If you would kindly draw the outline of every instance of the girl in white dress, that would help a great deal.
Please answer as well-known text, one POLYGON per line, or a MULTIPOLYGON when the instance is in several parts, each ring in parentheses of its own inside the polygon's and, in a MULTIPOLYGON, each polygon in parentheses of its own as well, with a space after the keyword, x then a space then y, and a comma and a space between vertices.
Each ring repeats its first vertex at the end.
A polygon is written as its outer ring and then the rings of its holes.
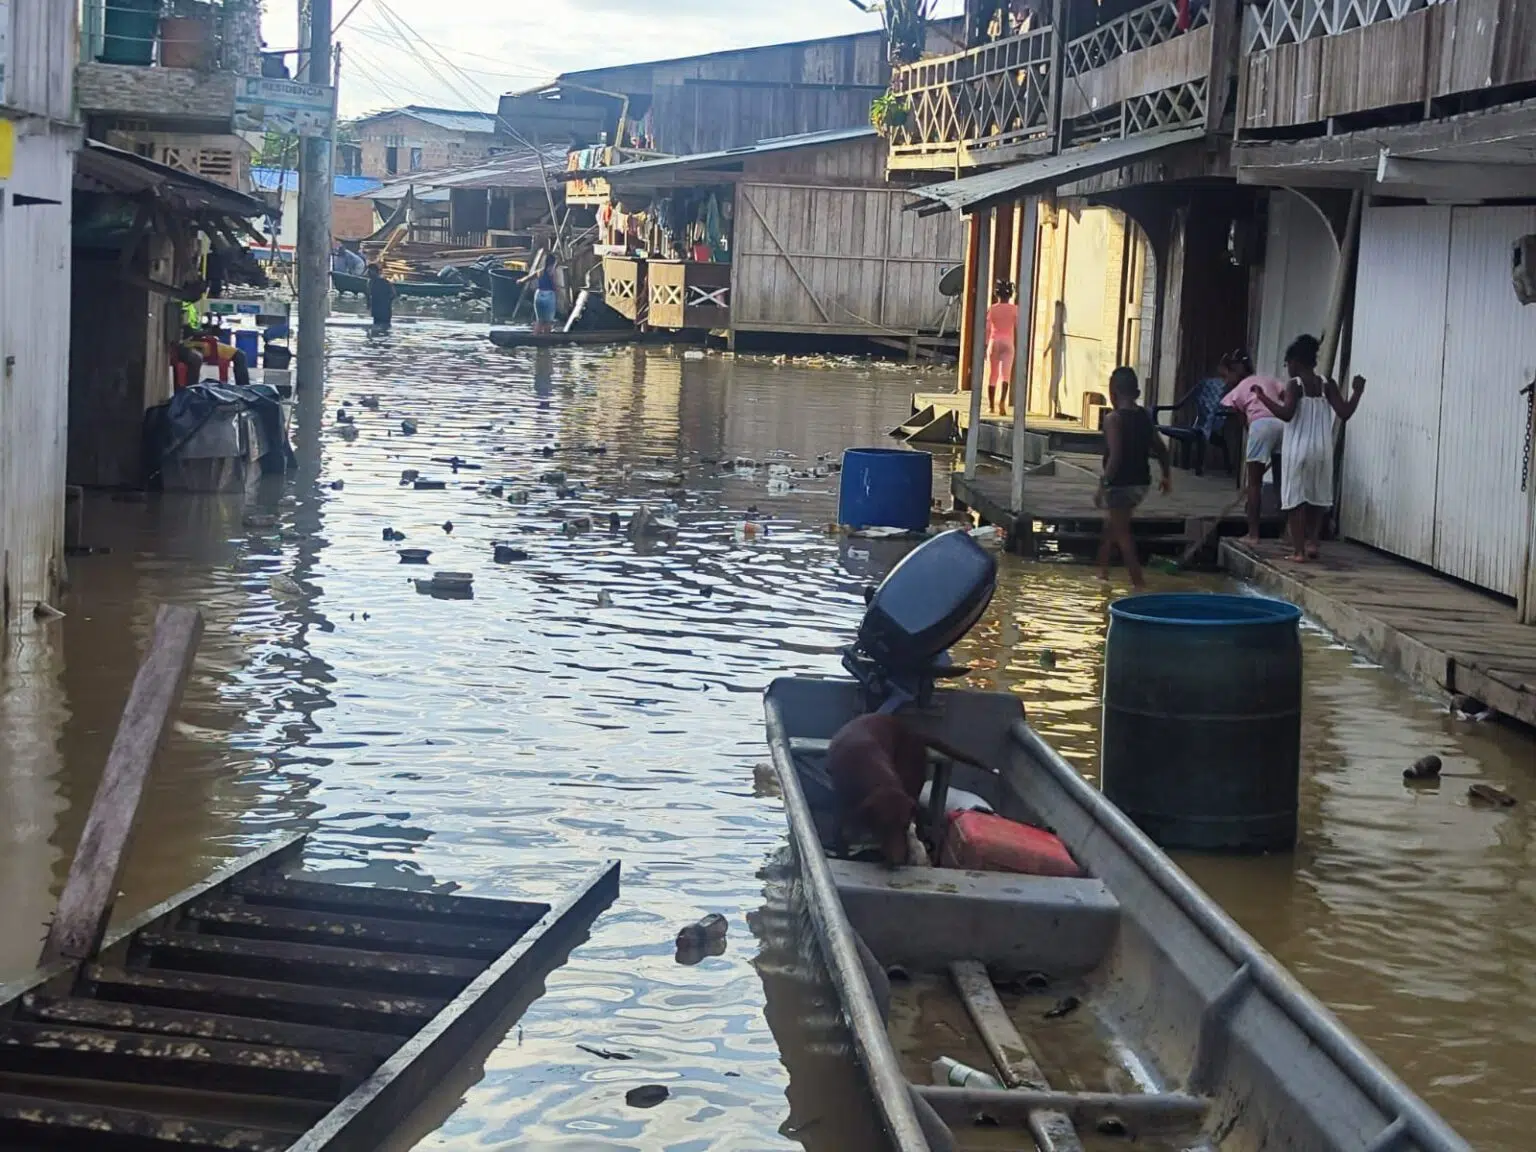
POLYGON ((1316 375, 1319 340, 1307 334, 1296 338, 1284 353, 1290 379, 1283 399, 1278 402, 1262 392, 1257 396, 1285 425, 1281 448, 1281 503, 1288 516, 1288 528, 1293 549, 1290 559, 1299 563, 1318 558, 1319 540, 1326 512, 1333 504, 1334 420, 1348 421, 1357 409, 1366 381, 1355 375, 1347 401, 1333 380, 1316 375))

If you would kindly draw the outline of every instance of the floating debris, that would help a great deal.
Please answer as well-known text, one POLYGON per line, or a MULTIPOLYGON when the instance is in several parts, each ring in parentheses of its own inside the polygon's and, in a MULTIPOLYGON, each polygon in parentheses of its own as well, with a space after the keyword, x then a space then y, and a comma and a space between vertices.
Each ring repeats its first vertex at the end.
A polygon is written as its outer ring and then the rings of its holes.
POLYGON ((38 601, 34 607, 33 612, 34 618, 40 620, 50 620, 63 618, 65 613, 44 601, 38 601))
POLYGON ((486 490, 490 496, 501 497, 504 493, 504 486, 499 483, 487 487, 486 490))
POLYGON ((655 1084, 647 1084, 630 1089, 626 1094, 625 1099, 627 1104, 632 1107, 646 1109, 656 1106, 668 1099, 670 1095, 669 1089, 663 1085, 655 1084))
POLYGON ((1481 783, 1472 785, 1468 789, 1469 800, 1490 804, 1499 807, 1511 807, 1516 805, 1517 799, 1512 795, 1500 788, 1488 784, 1481 783))
POLYGON ((632 515, 628 528, 628 535, 632 541, 642 538, 663 536, 677 531, 676 523, 665 520, 656 514, 647 506, 643 506, 632 515))
POLYGON ((688 350, 683 353, 683 359, 693 361, 705 359, 706 353, 696 349, 688 350))
POLYGON ((649 470, 641 470, 630 473, 633 479, 674 487, 681 486, 684 482, 684 478, 680 473, 649 470))
POLYGON ((330 483, 330 489, 334 491, 340 491, 344 489, 344 481, 341 479, 336 479, 330 483))
POLYGON ((1452 715, 1459 720, 1478 722, 1484 722, 1493 718, 1496 714, 1495 710, 1483 702, 1465 694, 1458 694, 1452 698, 1450 709, 1452 715))
POLYGON ((451 534, 454 528, 453 522, 450 519, 442 524, 442 530, 447 534, 451 534))
POLYGON ((417 469, 404 469, 401 474, 401 483, 404 484, 412 483, 419 478, 420 474, 417 469))
POLYGON ((346 424, 350 424, 354 422, 354 417, 347 410, 344 405, 337 412, 335 418, 338 423, 346 424))
POLYGON ((617 511, 609 513, 608 528, 609 532, 615 534, 621 531, 622 527, 622 519, 617 511))
POLYGON ((418 430, 418 425, 414 420, 408 419, 404 419, 401 423, 401 430, 403 435, 414 435, 418 430))
POLYGON ((590 532, 593 526, 591 518, 587 516, 580 516, 567 520, 562 526, 562 531, 566 534, 572 536, 590 532))
POLYGON ((606 445, 602 444, 592 444, 584 447, 583 451, 590 455, 605 455, 608 450, 606 445))
POLYGON ((473 582, 473 574, 468 572, 441 571, 433 574, 432 583, 440 587, 455 588, 469 588, 473 582))
POLYGON ((438 457, 432 457, 432 462, 450 465, 455 473, 461 470, 480 470, 483 466, 468 461, 458 455, 444 458, 438 457))
POLYGON ((431 550, 417 547, 397 549, 401 563, 412 564, 426 564, 431 554, 431 550))
POLYGON ((550 470, 541 474, 540 478, 540 482, 551 485, 559 486, 565 484, 566 478, 565 472, 560 470, 550 470))
POLYGON ((251 513, 243 517, 243 525, 248 528, 261 529, 274 527, 278 522, 278 517, 270 514, 251 513))
POLYGON ((278 574, 270 577, 268 583, 272 591, 285 596, 300 596, 304 594, 303 588, 295 581, 286 575, 278 574))
POLYGON ((526 550, 505 544, 495 544, 493 552, 493 558, 496 563, 509 563, 523 561, 529 559, 530 555, 526 550))
POLYGON ((556 450, 553 445, 544 445, 540 450, 543 455, 547 457, 550 457, 554 455, 556 450))
POLYGON ((380 401, 377 394, 365 394, 359 398, 359 404, 366 409, 377 410, 380 406, 380 401))
POLYGON ((356 440, 359 434, 357 429, 354 425, 348 424, 341 424, 336 429, 341 438, 348 441, 356 440))
POLYGON ((391 527, 385 527, 382 532, 382 539, 387 542, 399 541, 405 539, 405 534, 396 530, 391 527))
POLYGON ((1046 648, 1041 650, 1038 657, 1038 662, 1040 667, 1046 669, 1052 669, 1057 667, 1057 660, 1056 655, 1053 650, 1046 648))
POLYGON ((576 1047, 580 1050, 606 1060, 627 1061, 633 1059, 632 1055, 619 1051, 599 1048, 583 1044, 577 1044, 576 1047))
POLYGON ((677 933, 676 943, 679 950, 687 948, 702 948, 712 941, 725 939, 728 931, 728 922, 722 914, 711 913, 686 926, 677 933))
POLYGON ((1403 779, 1408 780, 1439 780, 1442 768, 1442 762, 1439 756, 1431 754, 1420 758, 1411 766, 1403 771, 1403 779))
POLYGON ((446 487, 446 481, 419 478, 414 481, 414 490, 444 490, 446 487))

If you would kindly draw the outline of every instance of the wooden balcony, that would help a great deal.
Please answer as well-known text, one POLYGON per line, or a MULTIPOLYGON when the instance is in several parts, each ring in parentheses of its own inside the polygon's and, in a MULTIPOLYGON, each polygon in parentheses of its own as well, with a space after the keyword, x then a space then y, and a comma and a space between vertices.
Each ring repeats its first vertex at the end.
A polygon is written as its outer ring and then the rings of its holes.
POLYGON ((1241 136, 1258 139, 1307 134, 1305 129, 1343 131, 1390 122, 1407 123, 1487 105, 1486 91, 1504 89, 1511 100, 1528 98, 1536 75, 1536 0, 1265 0, 1244 10, 1237 127, 1241 136))
POLYGON ((1189 5, 1189 27, 1178 27, 1178 0, 1154 0, 1069 41, 1065 46, 1061 110, 1061 145, 1121 138, 1163 129, 1202 126, 1214 131, 1220 124, 1225 100, 1210 101, 1213 90, 1225 97, 1231 72, 1232 33, 1236 18, 1233 8, 1221 0, 1189 5), (1224 54, 1218 57, 1218 44, 1228 45, 1224 54))
POLYGON ((951 55, 927 58, 892 70, 891 92, 904 97, 910 107, 907 121, 890 132, 890 169, 945 169, 1005 163, 1052 149, 1052 90, 1056 40, 1053 28, 1040 28, 951 55))

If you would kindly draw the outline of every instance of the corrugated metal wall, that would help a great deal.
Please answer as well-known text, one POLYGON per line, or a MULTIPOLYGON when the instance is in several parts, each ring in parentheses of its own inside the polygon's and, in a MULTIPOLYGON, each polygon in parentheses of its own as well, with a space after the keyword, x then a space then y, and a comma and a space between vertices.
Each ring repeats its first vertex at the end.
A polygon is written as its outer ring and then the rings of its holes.
POLYGON ((905 333, 936 329, 947 303, 937 290, 943 272, 964 258, 959 218, 947 213, 926 217, 902 210, 906 194, 890 189, 743 182, 737 187, 734 210, 732 325, 746 329, 905 333))
POLYGON ((1470 582, 1514 597, 1523 583, 1528 524, 1527 496, 1519 488, 1525 430, 1526 402, 1518 391, 1536 375, 1536 308, 1520 306, 1511 287, 1511 249, 1518 236, 1536 232, 1536 207, 1460 208, 1452 210, 1436 502, 1434 567, 1470 582))
POLYGON ((1368 377, 1368 392, 1347 433, 1341 514, 1346 535, 1505 595, 1516 596, 1521 584, 1528 529, 1526 496, 1519 491, 1526 408, 1518 390, 1536 373, 1536 318, 1516 302, 1510 283, 1510 250, 1516 237, 1536 230, 1536 208, 1387 207, 1366 209, 1362 225, 1350 371, 1368 377))
POLYGON ((52 596, 62 569, 70 298, 70 231, 74 133, 57 126, 19 136, 12 179, 0 190, 0 572, 7 624, 41 600, 52 596))

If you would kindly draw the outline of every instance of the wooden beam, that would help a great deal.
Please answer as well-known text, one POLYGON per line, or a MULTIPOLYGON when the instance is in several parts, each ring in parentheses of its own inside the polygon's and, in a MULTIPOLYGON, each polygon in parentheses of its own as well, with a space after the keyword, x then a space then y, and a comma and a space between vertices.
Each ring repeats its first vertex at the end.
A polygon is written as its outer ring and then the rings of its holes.
POLYGON ((1030 339, 1035 302, 1034 294, 1038 239, 1038 197, 1031 196, 1018 206, 1016 229, 1016 302, 1019 307, 1012 386, 1013 416, 1012 445, 1011 511, 1020 516, 1024 509, 1026 416, 1029 398, 1032 361, 1030 339))
MULTIPOLYGON (((950 974, 1007 1088, 1048 1092, 1051 1086, 999 998, 983 963, 973 960, 951 962, 950 974)), ((1083 1147, 1068 1116, 1059 1111, 1042 1109, 1028 1112, 1026 1124, 1040 1152, 1082 1152, 1083 1147)))
POLYGON ((1430 199, 1492 200, 1529 197, 1536 188, 1536 164, 1493 164, 1469 163, 1394 155, 1384 148, 1379 157, 1376 174, 1376 190, 1388 194, 1430 199))
POLYGON ((61 959, 76 963, 88 959, 98 948, 116 896, 118 874, 128 845, 147 773, 163 744, 192 665, 202 629, 202 615, 194 609, 165 605, 159 609, 150 643, 131 690, 39 961, 43 967, 61 959))
POLYGON ((980 238, 980 229, 978 218, 974 216, 964 216, 966 242, 961 307, 958 359, 958 391, 963 392, 971 388, 971 350, 976 335, 974 323, 980 238))
POLYGON ((982 412, 982 394, 985 384, 986 359, 985 318, 990 303, 991 241, 991 218, 998 209, 984 209, 973 216, 978 237, 975 287, 973 291, 973 305, 970 319, 973 333, 969 353, 971 388, 969 415, 964 461, 965 475, 969 478, 975 477, 982 412))

